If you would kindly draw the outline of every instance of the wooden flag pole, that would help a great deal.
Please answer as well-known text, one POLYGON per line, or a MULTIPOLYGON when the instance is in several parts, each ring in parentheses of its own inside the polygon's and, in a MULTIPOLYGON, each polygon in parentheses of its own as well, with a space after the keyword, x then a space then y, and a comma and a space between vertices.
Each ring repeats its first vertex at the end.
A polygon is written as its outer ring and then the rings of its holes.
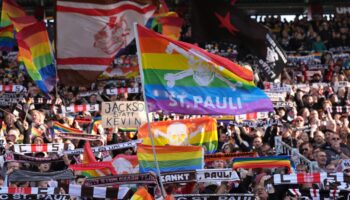
POLYGON ((152 133, 150 124, 148 107, 145 93, 144 76, 143 70, 142 70, 141 51, 138 35, 137 27, 137 23, 134 23, 134 31, 136 43, 138 59, 139 70, 140 70, 141 81, 143 89, 143 98, 145 105, 146 115, 148 127, 148 130, 150 137, 152 145, 152 149, 154 157, 154 161, 157 169, 157 176, 159 177, 159 181, 161 190, 161 192, 164 199, 166 197, 166 193, 164 187, 161 177, 161 175, 158 161, 157 160, 155 146, 154 138, 152 133))

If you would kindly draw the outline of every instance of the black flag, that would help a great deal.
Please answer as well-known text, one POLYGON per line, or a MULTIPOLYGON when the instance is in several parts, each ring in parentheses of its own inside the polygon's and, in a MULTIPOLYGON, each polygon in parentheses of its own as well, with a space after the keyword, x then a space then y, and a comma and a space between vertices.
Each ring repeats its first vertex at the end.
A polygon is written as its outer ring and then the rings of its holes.
POLYGON ((280 75, 287 61, 287 58, 284 52, 274 39, 267 28, 259 24, 248 16, 241 10, 235 6, 231 5, 229 0, 192 0, 192 37, 196 42, 215 41, 223 41, 235 43, 239 43, 245 47, 254 55, 259 58, 259 71, 261 71, 264 78, 269 81, 272 81, 280 75))

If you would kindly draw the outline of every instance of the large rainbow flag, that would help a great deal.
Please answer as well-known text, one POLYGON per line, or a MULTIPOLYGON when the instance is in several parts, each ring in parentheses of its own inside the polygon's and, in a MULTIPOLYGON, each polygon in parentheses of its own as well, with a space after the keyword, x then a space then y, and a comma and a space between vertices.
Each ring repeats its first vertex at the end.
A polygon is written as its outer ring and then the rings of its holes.
POLYGON ((27 26, 23 28, 16 34, 16 38, 18 43, 19 51, 19 58, 25 65, 27 71, 30 76, 35 82, 39 88, 43 93, 48 93, 53 90, 56 84, 56 71, 54 63, 53 56, 51 52, 50 44, 47 31, 44 22, 38 22, 27 26))
MULTIPOLYGON (((157 160, 159 165, 160 171, 163 172, 179 171, 190 170, 202 169, 203 167, 204 159, 202 147, 196 146, 155 146, 157 160)), ((139 161, 140 173, 145 173, 151 171, 156 172, 156 167, 153 154, 152 147, 148 145, 138 144, 137 147, 137 156, 139 161)))
MULTIPOLYGON (((204 118, 189 119, 177 120, 154 122, 150 122, 151 129, 154 139, 155 145, 159 146, 172 145, 178 145, 185 146, 190 144, 197 146, 205 146, 207 153, 212 153, 216 151, 218 145, 217 124, 215 119, 208 117, 202 117, 204 118)), ((138 138, 143 139, 143 144, 151 145, 151 139, 149 133, 147 124, 143 124, 138 130, 138 138)))
POLYGON ((247 169, 252 168, 271 168, 286 167, 290 170, 288 171, 291 172, 292 163, 290 157, 291 156, 270 156, 266 157, 248 157, 234 158, 233 161, 233 169, 243 168, 247 169))
POLYGON ((260 111, 272 111, 273 107, 272 103, 263 91, 256 87, 253 81, 253 72, 249 69, 241 66, 225 58, 207 52, 194 45, 170 39, 160 34, 154 32, 140 25, 136 25, 137 35, 136 40, 143 73, 143 83, 147 101, 150 112, 155 111, 162 110, 169 113, 190 114, 217 115, 234 115, 260 111))

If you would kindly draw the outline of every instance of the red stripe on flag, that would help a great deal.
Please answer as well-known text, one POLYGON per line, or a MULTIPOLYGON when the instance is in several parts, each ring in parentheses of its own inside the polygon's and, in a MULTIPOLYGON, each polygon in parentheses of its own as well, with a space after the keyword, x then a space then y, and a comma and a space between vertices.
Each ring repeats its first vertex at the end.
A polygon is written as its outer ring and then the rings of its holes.
POLYGON ((307 183, 319 183, 321 182, 320 173, 315 173, 311 174, 297 174, 297 182, 298 184, 307 183))
POLYGON ((113 58, 109 58, 91 57, 74 57, 70 58, 58 58, 57 60, 57 64, 62 65, 80 64, 100 65, 110 65, 113 60, 113 58))
POLYGON ((48 149, 47 145, 33 145, 32 148, 32 152, 47 152, 48 150, 48 149))
POLYGON ((105 10, 107 9, 91 9, 77 8, 62 6, 57 5, 56 7, 56 11, 61 12, 69 12, 76 13, 93 16, 109 16, 118 14, 127 10, 131 10, 144 14, 151 11, 156 9, 156 7, 152 5, 148 6, 144 8, 141 8, 134 5, 124 5, 117 7, 113 9, 105 10))

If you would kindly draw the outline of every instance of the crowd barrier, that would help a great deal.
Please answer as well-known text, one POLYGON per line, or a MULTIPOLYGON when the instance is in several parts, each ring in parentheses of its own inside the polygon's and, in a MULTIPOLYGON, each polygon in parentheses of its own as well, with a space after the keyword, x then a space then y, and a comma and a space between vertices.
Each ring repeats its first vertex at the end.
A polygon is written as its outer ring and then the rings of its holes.
POLYGON ((282 136, 276 136, 275 139, 275 149, 276 155, 290 155, 293 162, 295 166, 296 166, 300 164, 306 165, 308 168, 310 173, 318 172, 320 171, 318 165, 316 161, 311 161, 301 154, 300 154, 298 149, 296 148, 294 148, 287 144, 282 141, 282 136))

